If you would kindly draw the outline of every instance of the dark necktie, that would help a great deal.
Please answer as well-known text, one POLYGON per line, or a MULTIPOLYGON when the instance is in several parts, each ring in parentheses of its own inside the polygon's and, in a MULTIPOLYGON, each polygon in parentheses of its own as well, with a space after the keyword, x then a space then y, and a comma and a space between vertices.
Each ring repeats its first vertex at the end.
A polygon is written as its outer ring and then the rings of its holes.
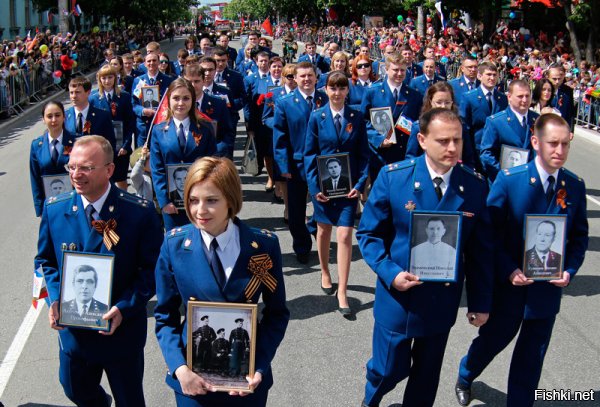
POLYGON ((334 119, 334 123, 336 130, 338 138, 339 137, 341 133, 341 117, 339 113, 335 115, 334 119))
POLYGON ((312 111, 313 109, 313 97, 311 96, 307 96, 306 100, 308 104, 309 110, 312 111))
POLYGON ((52 146, 51 157, 52 161, 56 166, 56 164, 58 160, 58 152, 57 147, 58 141, 59 140, 56 139, 52 140, 52 146))
POLYGON ((547 203, 550 203, 554 194, 555 177, 551 174, 548 178, 548 186, 545 194, 547 203))
POLYGON ((493 110, 492 99, 492 92, 488 92, 486 96, 487 101, 490 112, 494 111, 493 110))
POLYGON ((222 82, 222 78, 221 75, 222 75, 221 73, 217 73, 215 80, 215 82, 219 83, 222 82))
POLYGON ((96 213, 95 209, 92 204, 88 204, 88 205, 85 209, 86 219, 89 227, 92 228, 92 223, 94 220, 94 216, 92 216, 96 213))
POLYGON ((398 90, 396 87, 393 91, 394 100, 397 101, 398 99, 398 90))
POLYGON ((527 121, 526 116, 524 116, 522 120, 522 123, 521 123, 524 129, 525 127, 526 129, 527 121))
POLYGON ((435 192, 439 201, 441 200, 443 195, 442 190, 440 186, 442 184, 443 180, 441 177, 436 177, 432 179, 435 185, 435 192))
POLYGON ((542 259, 542 265, 545 272, 546 269, 546 255, 543 255, 541 261, 542 259))
POLYGON ((433 85, 433 80, 429 80, 428 83, 428 85, 429 87, 433 85))
POLYGON ((185 150, 186 140, 183 124, 181 123, 180 123, 178 131, 178 139, 180 148, 182 152, 185 150))
POLYGON ((266 74, 261 74, 261 78, 264 79, 266 78, 266 74))
POLYGON ((275 79, 274 84, 275 86, 279 86, 279 80, 277 79, 275 79))
POLYGON ((85 316, 87 314, 87 310, 88 306, 87 305, 83 305, 82 308, 82 312, 81 316, 85 316))
POLYGON ((149 80, 149 84, 152 86, 155 85, 155 80, 154 78, 150 78, 149 80))
POLYGON ((111 105, 112 101, 112 97, 110 93, 107 93, 106 96, 109 106, 111 105))
POLYGON ((472 90, 472 84, 473 83, 469 82, 467 83, 467 87, 469 91, 472 90))
POLYGON ((81 112, 79 112, 77 118, 77 127, 76 132, 81 134, 83 131, 83 121, 82 117, 83 117, 81 112))
POLYGON ((210 264, 218 284, 219 284, 222 289, 226 283, 226 276, 221 262, 216 251, 219 246, 217 239, 213 238, 210 245, 210 250, 211 260, 210 264))
POLYGON ((209 94, 207 95, 212 95, 212 93, 211 89, 207 88, 205 90, 204 88, 204 93, 209 94))

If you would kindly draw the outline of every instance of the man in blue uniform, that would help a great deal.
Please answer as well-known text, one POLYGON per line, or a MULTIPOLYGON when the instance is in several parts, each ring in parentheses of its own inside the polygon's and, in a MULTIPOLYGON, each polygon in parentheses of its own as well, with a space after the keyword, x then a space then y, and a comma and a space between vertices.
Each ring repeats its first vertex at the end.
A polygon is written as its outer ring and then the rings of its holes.
POLYGON ((385 82, 375 84, 368 88, 364 95, 360 109, 367 119, 367 133, 370 147, 373 152, 370 163, 370 173, 372 183, 383 165, 399 161, 404 159, 410 131, 406 132, 400 130, 395 126, 390 134, 380 134, 370 122, 370 109, 381 107, 391 107, 394 125, 402 115, 409 123, 418 120, 422 104, 422 97, 418 92, 404 84, 407 64, 403 57, 397 53, 386 57, 386 63, 387 78, 385 82), (392 136, 395 136, 395 143, 392 136))
POLYGON ((404 84, 408 86, 413 78, 423 74, 422 67, 414 61, 415 57, 414 52, 410 46, 411 45, 406 44, 400 48, 400 52, 405 61, 406 65, 405 74, 404 84))
POLYGON ((435 72, 435 60, 432 58, 428 58, 423 61, 422 69, 423 67, 423 75, 418 76, 413 78, 410 83, 410 87, 416 90, 424 97, 427 89, 435 83, 445 80, 435 72))
POLYGON ((574 102, 573 89, 564 83, 565 75, 565 70, 563 66, 559 64, 553 64, 547 72, 547 76, 553 85, 555 96, 551 102, 551 106, 556 108, 560 111, 561 115, 569 124, 572 131, 574 128, 574 118, 576 114, 576 110, 574 102))
POLYGON ((317 44, 313 41, 308 41, 305 45, 305 53, 298 58, 298 63, 306 61, 311 63, 315 67, 315 71, 318 76, 323 73, 328 71, 329 67, 327 64, 323 55, 317 54, 317 44))
POLYGON ((434 42, 427 45, 423 51, 424 60, 419 63, 425 72, 424 65, 424 61, 427 59, 434 59, 434 73, 445 81, 447 77, 446 68, 445 64, 441 63, 442 62, 435 61, 435 50, 436 46, 434 42))
POLYGON ((81 406, 111 406, 110 398, 99 384, 103 371, 107 376, 117 405, 145 406, 143 390, 144 350, 147 328, 146 305, 155 292, 154 269, 163 236, 159 220, 152 204, 110 185, 109 180, 114 170, 113 150, 108 141, 99 136, 86 136, 77 140, 71 152, 68 166, 71 180, 75 190, 47 200, 41 220, 35 268, 42 266, 51 304, 48 316, 51 328, 59 330, 60 340, 60 381, 67 397, 74 403, 81 406), (63 265, 63 251, 68 250, 114 256, 110 309, 101 318, 111 321, 109 333, 73 328, 58 327, 59 314, 60 284, 63 265))
POLYGON ((491 181, 495 180, 497 174, 500 169, 501 151, 502 145, 512 146, 524 149, 530 149, 534 123, 539 115, 529 109, 531 102, 531 92, 528 82, 521 80, 515 80, 510 83, 507 94, 509 106, 504 110, 487 118, 482 137, 480 159, 486 174, 491 181))
POLYGON ((235 68, 239 70, 239 66, 244 62, 245 56, 245 52, 246 46, 250 45, 253 47, 258 45, 258 42, 260 35, 257 31, 252 31, 248 33, 247 41, 245 45, 241 48, 238 50, 237 55, 235 62, 235 68))
POLYGON ((498 353, 502 351, 520 331, 512 356, 508 379, 507 406, 532 406, 540 377, 545 354, 548 348, 556 315, 559 311, 563 287, 567 286, 582 265, 588 244, 588 229, 585 188, 583 180, 563 167, 568 157, 571 136, 569 124, 557 114, 544 114, 537 120, 531 142, 537 157, 528 164, 500 171, 491 189, 487 202, 492 218, 496 247, 494 301, 489 322, 479 330, 479 336, 473 341, 467 354, 460 363, 456 392, 459 403, 464 406, 469 404, 471 397, 471 385, 498 353), (567 215, 563 273, 562 277, 549 281, 533 281, 526 278, 523 271, 525 244, 523 237, 523 225, 527 214, 567 215))
POLYGON ((231 94, 232 99, 230 101, 231 109, 234 113, 233 117, 234 121, 234 129, 237 129, 237 125, 240 119, 239 112, 244 106, 246 99, 243 77, 240 73, 228 67, 229 61, 226 51, 220 47, 213 48, 213 58, 216 63, 216 73, 214 78, 214 82, 219 85, 228 88, 231 94))
POLYGON ((362 406, 378 406, 383 396, 408 377, 402 406, 433 406, 437 390, 442 362, 449 333, 456 320, 464 281, 466 275, 469 322, 478 327, 486 323, 491 303, 493 272, 489 258, 493 255, 489 214, 486 206, 487 182, 469 168, 457 163, 462 149, 462 127, 458 115, 450 110, 435 108, 421 116, 419 139, 424 155, 412 160, 391 164, 383 168, 373 186, 357 232, 357 239, 364 259, 377 275, 374 311, 375 324, 374 328, 372 356, 367 365, 367 382, 362 406), (408 272, 409 267, 411 210, 456 211, 462 213, 461 247, 455 282, 423 282, 416 276, 408 272))
POLYGON ((312 244, 311 236, 306 224, 306 199, 308 191, 305 169, 303 163, 308 120, 312 111, 325 105, 328 100, 325 94, 315 89, 316 81, 316 75, 314 67, 309 61, 298 63, 296 69, 295 80, 298 86, 295 90, 279 99, 275 107, 273 126, 273 139, 274 159, 282 176, 287 179, 288 195, 288 217, 289 227, 293 240, 293 248, 299 262, 304 264, 308 262, 312 244))
POLYGON ((480 82, 477 78, 477 59, 470 55, 466 55, 463 60, 460 67, 462 75, 448 82, 453 88, 455 99, 459 107, 462 101, 463 95, 467 92, 475 89, 480 86, 480 82))
POLYGON ((65 111, 65 121, 64 125, 66 130, 77 138, 86 135, 100 135, 107 139, 115 151, 116 148, 116 140, 112 123, 112 118, 109 112, 103 110, 90 105, 89 98, 91 91, 91 81, 85 77, 74 77, 69 84, 69 95, 73 106, 65 111))
POLYGON ((220 47, 224 49, 227 54, 228 58, 227 63, 227 68, 233 69, 233 65, 237 58, 237 51, 233 48, 229 46, 230 39, 228 35, 223 33, 219 37, 217 44, 220 47))

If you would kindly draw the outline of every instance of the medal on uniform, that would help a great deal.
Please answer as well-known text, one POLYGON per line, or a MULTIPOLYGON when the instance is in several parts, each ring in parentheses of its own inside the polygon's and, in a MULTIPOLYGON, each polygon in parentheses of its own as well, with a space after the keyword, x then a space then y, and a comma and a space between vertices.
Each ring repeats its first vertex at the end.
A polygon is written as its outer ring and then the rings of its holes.
POLYGON ((69 246, 69 250, 74 251, 78 248, 77 247, 75 243, 70 243, 69 246))
POLYGON ((406 210, 411 211, 415 209, 416 208, 416 204, 411 200, 409 200, 405 205, 405 209, 408 209, 406 210))
POLYGON ((536 182, 536 178, 535 177, 531 177, 530 179, 530 183, 533 184, 536 182))
POLYGON ((78 210, 77 204, 76 206, 75 204, 72 208, 72 211, 75 212, 78 210))
POLYGON ((255 249, 257 249, 259 246, 257 242, 256 241, 252 241, 251 246, 255 249))
POLYGON ((464 192, 464 188, 461 184, 459 187, 459 190, 462 194, 464 192))
POLYGON ((114 207, 115 206, 111 205, 109 207, 109 212, 113 213, 112 212, 114 211, 114 207))

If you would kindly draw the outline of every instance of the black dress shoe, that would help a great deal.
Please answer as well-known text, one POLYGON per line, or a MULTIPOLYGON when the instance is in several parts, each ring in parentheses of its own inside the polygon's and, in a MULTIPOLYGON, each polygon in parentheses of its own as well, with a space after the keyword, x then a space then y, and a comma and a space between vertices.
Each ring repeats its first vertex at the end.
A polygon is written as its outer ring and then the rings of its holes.
POLYGON ((462 406, 468 406, 471 400, 471 387, 469 386, 463 385, 458 382, 457 382, 455 386, 455 392, 458 403, 462 406))
POLYGON ((283 197, 277 196, 274 190, 273 193, 273 200, 275 203, 282 204, 284 203, 283 197))
POLYGON ((327 295, 332 295, 335 293, 336 289, 335 284, 331 284, 333 285, 330 287, 325 287, 321 286, 322 291, 327 295))
POLYGON ((269 187, 265 185, 265 192, 270 193, 270 192, 274 192, 275 188, 275 186, 273 186, 269 187))
POLYGON ((309 262, 310 254, 311 253, 297 253, 296 256, 298 262, 302 264, 306 264, 309 262))
POLYGON ((347 307, 338 307, 338 311, 342 314, 343 317, 349 317, 352 315, 352 311, 351 308, 347 307))

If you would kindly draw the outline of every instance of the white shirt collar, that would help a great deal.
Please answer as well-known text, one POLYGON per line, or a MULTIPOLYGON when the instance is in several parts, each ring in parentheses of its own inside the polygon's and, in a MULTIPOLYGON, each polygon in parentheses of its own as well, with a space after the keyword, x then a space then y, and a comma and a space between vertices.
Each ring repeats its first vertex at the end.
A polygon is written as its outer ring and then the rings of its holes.
POLYGON ((211 235, 207 232, 201 229, 200 230, 201 236, 206 248, 210 251, 210 245, 213 239, 216 238, 219 246, 219 250, 223 251, 226 250, 227 246, 238 233, 237 232, 238 227, 234 223, 232 219, 229 219, 227 226, 224 232, 219 235, 215 237, 211 235))
POLYGON ((84 121, 88 118, 87 117, 90 105, 89 106, 89 102, 86 107, 82 110, 80 110, 76 107, 74 107, 75 114, 75 118, 77 121, 77 117, 79 113, 82 113, 82 117, 84 121))
POLYGON ((110 183, 109 183, 107 188, 103 195, 97 200, 93 203, 89 202, 82 194, 81 197, 84 209, 90 204, 92 204, 97 214, 101 214, 100 213, 105 202, 110 191, 111 187, 110 183))
POLYGON ((518 122, 521 126, 523 121, 524 116, 526 118, 527 116, 519 113, 515 110, 509 105, 510 110, 511 110, 516 117, 517 117, 518 121, 518 122))
POLYGON ((452 172, 454 167, 450 168, 451 169, 444 174, 439 174, 434 171, 428 161, 429 159, 426 155, 425 160, 426 165, 430 176, 430 178, 433 183, 433 179, 437 177, 441 177, 443 181, 443 182, 440 186, 440 187, 444 193, 446 191, 444 190, 448 187, 451 175, 452 172))
POLYGON ((399 85, 401 86, 395 87, 393 86, 390 81, 388 76, 387 82, 388 86, 392 92, 393 93, 395 88, 396 89, 398 90, 398 93, 400 93, 402 88, 402 84, 399 85))
POLYGON ((480 87, 485 97, 489 93, 491 93, 493 98, 493 89, 490 91, 487 90, 483 85, 484 84, 480 85, 480 87))
POLYGON ((287 85, 284 85, 285 90, 286 94, 288 94, 294 90, 292 89, 286 84, 287 85))
POLYGON ((314 91, 310 94, 306 94, 299 88, 297 88, 299 92, 306 101, 306 99, 309 95, 310 96, 314 99, 313 100, 315 99, 315 91, 313 90, 314 91))
POLYGON ((213 91, 213 86, 214 82, 212 83, 208 86, 204 86, 203 89, 205 91, 209 91, 211 94, 213 91))
POLYGON ((187 133, 189 129, 190 123, 190 121, 189 117, 187 117, 182 121, 179 120, 174 117, 173 116, 173 120, 175 125, 176 130, 178 130, 180 124, 183 124, 184 130, 187 136, 187 133))
POLYGON ((196 105, 199 110, 202 103, 204 95, 204 91, 198 100, 197 98, 196 105))
POLYGON ((329 104, 333 119, 334 117, 335 119, 336 114, 339 114, 341 117, 342 119, 344 116, 344 108, 342 108, 339 112, 334 110, 331 104, 329 104))
POLYGON ((112 91, 105 91, 105 95, 106 97, 110 96, 112 99, 114 92, 115 91, 110 90, 112 91))
MULTIPOLYGON (((62 144, 63 136, 63 131, 61 131, 60 135, 55 139, 58 140, 58 144, 62 144)), ((52 143, 52 139, 53 140, 49 133, 50 132, 47 132, 48 142, 50 145, 51 147, 52 143)))
POLYGON ((552 174, 549 173, 544 169, 540 163, 540 159, 539 154, 537 157, 536 155, 534 162, 544 189, 545 192, 547 188, 548 179, 550 175, 553 175, 555 179, 555 186, 556 184, 559 170, 555 170, 552 174))

